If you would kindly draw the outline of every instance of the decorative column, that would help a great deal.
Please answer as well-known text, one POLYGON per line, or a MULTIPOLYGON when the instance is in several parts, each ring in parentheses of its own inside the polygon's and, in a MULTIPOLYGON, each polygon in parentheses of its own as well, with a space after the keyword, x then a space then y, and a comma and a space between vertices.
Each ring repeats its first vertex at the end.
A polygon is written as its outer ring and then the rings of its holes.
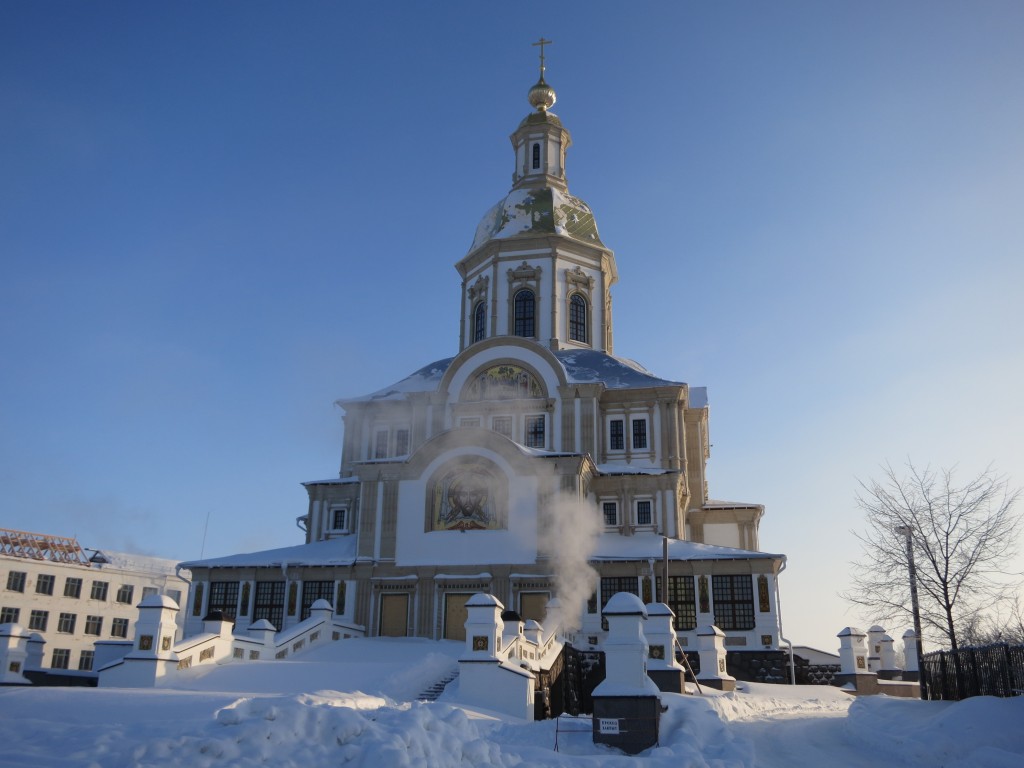
POLYGON ((609 629, 604 645, 606 657, 606 677, 593 691, 593 742, 613 746, 628 754, 636 754, 658 743, 661 707, 660 692, 657 686, 647 675, 648 644, 642 626, 649 616, 641 599, 630 593, 620 592, 611 597, 602 612, 608 621, 609 629))
POLYGON ((502 641, 505 626, 501 616, 504 605, 493 595, 477 593, 467 601, 466 646, 459 660, 460 669, 458 697, 466 703, 497 711, 527 720, 534 719, 535 675, 508 657, 502 641))
POLYGON ((18 624, 14 623, 0 624, 0 685, 30 685, 31 681, 24 677, 25 664, 28 654, 27 646, 30 634, 18 624))
POLYGON ((895 680, 901 678, 901 671, 897 666, 893 638, 885 633, 879 642, 880 650, 879 654, 880 660, 880 667, 877 673, 880 679, 889 680, 895 680))
POLYGON ((676 635, 673 624, 674 613, 665 603, 653 603, 646 606, 648 621, 644 631, 649 646, 648 663, 648 675, 662 692, 686 693, 685 682, 685 670, 676 660, 675 655, 676 635))
POLYGON ((877 624, 870 627, 867 633, 868 655, 867 662, 869 671, 876 673, 881 669, 881 642, 886 633, 884 628, 877 624))
POLYGON ((719 628, 713 625, 709 625, 698 628, 697 633, 700 670, 698 681, 701 685, 724 691, 734 691, 736 686, 736 679, 727 673, 726 658, 726 653, 724 645, 725 633, 719 628))
POLYGON ((837 636, 840 640, 840 657, 841 671, 833 678, 833 684, 858 695, 867 694, 874 694, 878 693, 877 675, 869 670, 867 660, 868 652, 865 633, 854 627, 845 627, 837 636))
POLYGON ((99 669, 99 687, 154 687, 157 680, 173 672, 177 667, 179 659, 173 649, 176 626, 175 617, 179 607, 170 597, 156 594, 143 598, 138 607, 138 618, 135 624, 135 638, 132 649, 120 660, 99 669))

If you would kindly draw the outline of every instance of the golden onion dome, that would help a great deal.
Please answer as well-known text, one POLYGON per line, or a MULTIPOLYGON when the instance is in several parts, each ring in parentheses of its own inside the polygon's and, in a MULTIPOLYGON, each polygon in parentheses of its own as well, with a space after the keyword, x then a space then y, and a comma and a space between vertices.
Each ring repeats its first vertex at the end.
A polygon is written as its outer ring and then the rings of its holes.
POLYGON ((528 96, 529 103, 539 112, 545 112, 556 103, 556 95, 554 89, 547 84, 542 75, 540 79, 530 90, 528 96))

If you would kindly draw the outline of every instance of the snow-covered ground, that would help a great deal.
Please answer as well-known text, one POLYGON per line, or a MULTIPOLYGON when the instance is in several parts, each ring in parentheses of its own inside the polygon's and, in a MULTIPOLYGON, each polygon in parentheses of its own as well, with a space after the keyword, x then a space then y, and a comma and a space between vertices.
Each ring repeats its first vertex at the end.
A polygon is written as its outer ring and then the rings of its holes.
POLYGON ((632 759, 592 744, 589 718, 539 722, 520 721, 458 705, 456 680, 435 704, 416 701, 419 693, 454 669, 462 643, 363 639, 337 642, 290 661, 226 665, 188 670, 176 678, 173 687, 143 690, 111 689, 0 688, 0 766, 188 766, 364 766, 375 768, 395 766, 651 766, 737 768, 849 766, 958 766, 974 768, 1020 768, 1024 763, 1024 699, 978 698, 959 703, 924 702, 879 697, 852 699, 835 688, 741 684, 742 692, 699 696, 665 695, 660 745, 632 759))

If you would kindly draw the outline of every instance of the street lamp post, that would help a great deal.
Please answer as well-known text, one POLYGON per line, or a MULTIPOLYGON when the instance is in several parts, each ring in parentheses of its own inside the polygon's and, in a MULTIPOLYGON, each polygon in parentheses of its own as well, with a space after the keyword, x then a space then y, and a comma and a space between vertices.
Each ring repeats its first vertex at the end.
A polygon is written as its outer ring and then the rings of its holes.
POLYGON ((921 625, 917 585, 916 568, 913 551, 913 528, 908 525, 898 527, 895 532, 905 535, 910 585, 911 598, 919 676, 920 696, 922 700, 927 700, 923 654, 921 625))

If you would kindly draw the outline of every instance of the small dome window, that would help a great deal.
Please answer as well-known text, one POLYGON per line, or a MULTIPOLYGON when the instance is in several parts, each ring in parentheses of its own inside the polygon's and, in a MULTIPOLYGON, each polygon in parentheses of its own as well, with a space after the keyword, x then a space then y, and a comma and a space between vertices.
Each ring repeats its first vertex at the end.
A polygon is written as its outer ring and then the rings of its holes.
POLYGON ((540 143, 534 143, 532 150, 532 168, 536 170, 541 168, 541 160, 540 143))

